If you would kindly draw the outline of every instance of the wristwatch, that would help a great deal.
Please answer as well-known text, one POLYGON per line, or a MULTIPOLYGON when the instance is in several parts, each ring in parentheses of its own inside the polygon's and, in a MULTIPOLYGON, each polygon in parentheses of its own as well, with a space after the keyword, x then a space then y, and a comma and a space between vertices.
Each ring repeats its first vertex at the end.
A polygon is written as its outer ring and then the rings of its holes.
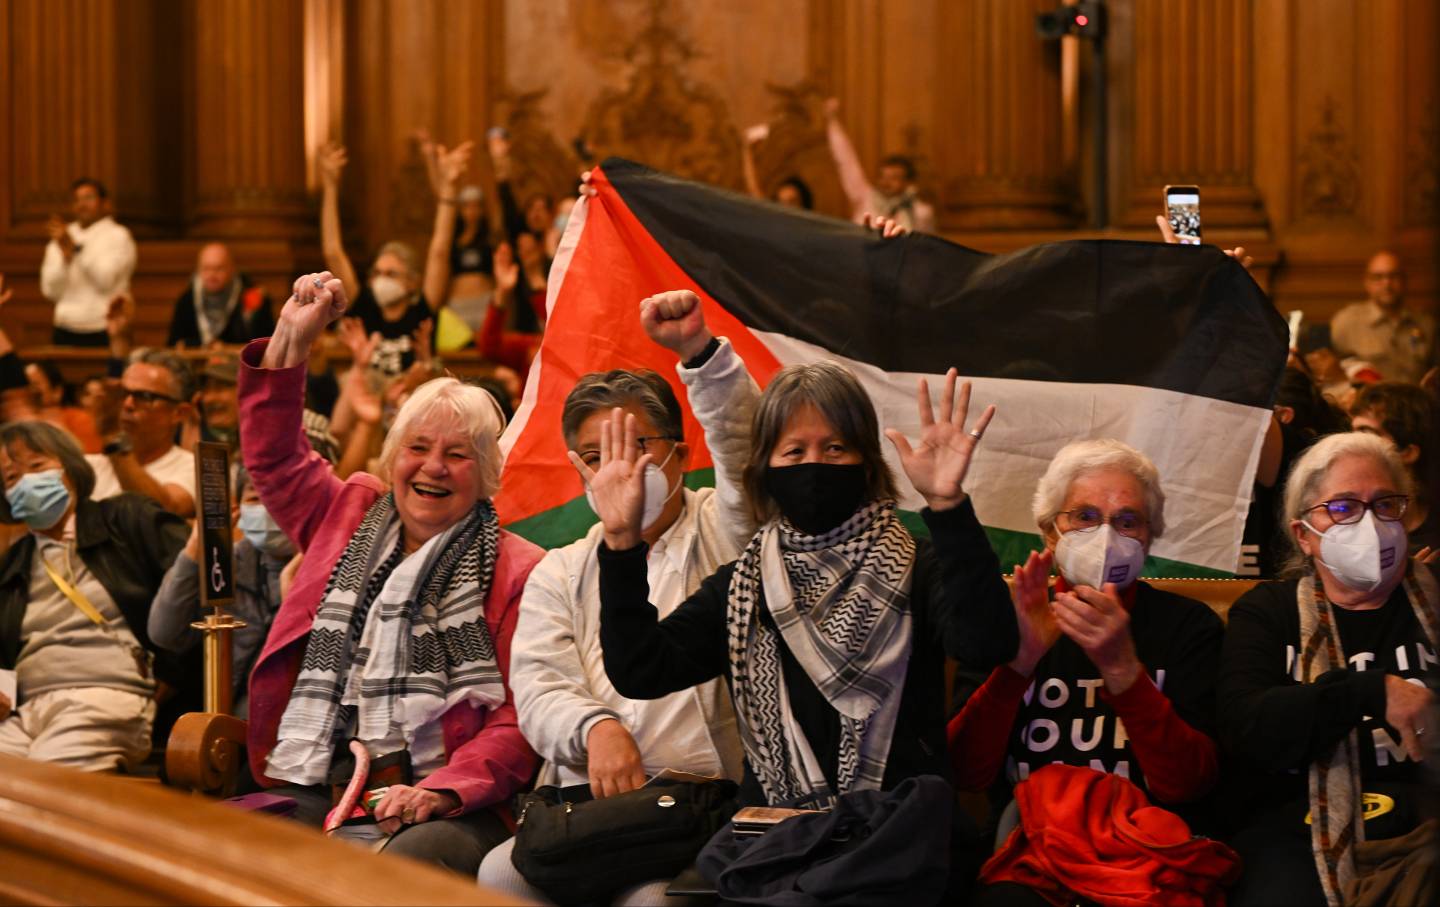
POLYGON ((134 449, 131 440, 127 434, 121 433, 105 441, 102 447, 102 453, 106 456, 117 456, 129 453, 134 449))

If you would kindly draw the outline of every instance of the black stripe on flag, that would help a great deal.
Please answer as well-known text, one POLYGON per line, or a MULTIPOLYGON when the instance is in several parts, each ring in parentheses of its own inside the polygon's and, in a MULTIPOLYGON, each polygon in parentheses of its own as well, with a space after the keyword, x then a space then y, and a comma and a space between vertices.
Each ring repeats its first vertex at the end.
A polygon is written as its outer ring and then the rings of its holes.
POLYGON ((1047 243, 1000 256, 981 253, 926 234, 888 241, 845 221, 764 203, 729 191, 680 179, 623 159, 610 158, 602 169, 637 219, 687 274, 752 330, 784 334, 885 370, 938 374, 954 365, 963 376, 1133 385, 1174 391, 1268 409, 1287 358, 1288 338, 1285 322, 1243 267, 1216 248, 1114 240, 1081 240, 1047 243))

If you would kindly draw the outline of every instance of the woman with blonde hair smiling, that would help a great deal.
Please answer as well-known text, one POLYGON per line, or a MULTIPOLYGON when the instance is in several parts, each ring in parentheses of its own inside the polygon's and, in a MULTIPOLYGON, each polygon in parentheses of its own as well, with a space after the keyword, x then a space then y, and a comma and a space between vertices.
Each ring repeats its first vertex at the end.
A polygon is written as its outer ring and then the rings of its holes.
POLYGON ((256 779, 297 801, 297 817, 346 836, 385 840, 387 851, 433 861, 472 877, 485 853, 509 834, 503 815, 508 800, 532 775, 537 759, 520 731, 507 681, 510 644, 524 582, 542 551, 501 529, 489 498, 499 489, 502 416, 488 392, 448 378, 425 383, 402 406, 381 452, 383 479, 360 472, 341 482, 328 463, 310 449, 301 425, 306 365, 311 345, 348 304, 341 281, 326 272, 301 278, 283 309, 273 338, 253 342, 243 353, 240 380, 243 449, 250 476, 272 518, 306 555, 250 677, 249 757, 256 779))

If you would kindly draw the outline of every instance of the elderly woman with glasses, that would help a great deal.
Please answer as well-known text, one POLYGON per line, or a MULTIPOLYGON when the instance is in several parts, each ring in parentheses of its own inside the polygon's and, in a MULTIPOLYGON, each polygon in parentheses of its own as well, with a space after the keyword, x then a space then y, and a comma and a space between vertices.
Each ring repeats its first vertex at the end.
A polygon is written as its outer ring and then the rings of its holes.
MULTIPOLYGON (((1151 545, 1164 531, 1164 496, 1156 466, 1143 453, 1117 440, 1088 440, 1070 443, 1055 456, 1037 486, 1032 509, 1046 547, 1015 568, 1012 596, 1022 638, 1016 658, 994 670, 949 724, 949 744, 958 788, 972 790, 996 789, 1001 802, 1034 770, 1055 762, 1117 774, 1143 788, 1152 800, 1169 807, 1193 802, 1211 790, 1218 776, 1217 746, 1212 736, 1214 686, 1223 630, 1220 620, 1204 603, 1159 590, 1137 579, 1151 545), (1052 562, 1060 572, 1051 595, 1048 582, 1052 562)), ((1010 882, 998 882, 989 897, 1008 903, 1043 903, 1041 896, 1010 882)))
POLYGON ((256 779, 297 801, 296 817, 341 835, 384 844, 386 851, 427 860, 473 877, 486 851, 509 836, 507 801, 530 779, 538 760, 520 732, 508 681, 510 650, 522 588, 542 552, 500 528, 490 498, 499 488, 501 414, 488 392, 447 377, 423 384, 401 408, 381 452, 382 477, 357 472, 343 482, 308 443, 301 422, 310 345, 347 309, 342 281, 325 272, 298 280, 271 338, 250 343, 241 356, 240 388, 244 463, 269 515, 305 557, 250 675, 248 753, 256 779))
POLYGON ((154 500, 137 494, 123 494, 97 501, 90 498, 96 478, 72 434, 41 421, 13 421, 0 427, 0 471, 6 491, 0 503, 0 522, 23 522, 28 529, 0 560, 0 671, 15 671, 16 696, 0 691, 0 753, 92 771, 135 767, 150 751, 157 679, 182 690, 193 678, 185 663, 159 653, 147 632, 147 615, 161 580, 183 546, 187 530, 184 519, 163 510, 154 500))
MULTIPOLYGON (((1440 591, 1433 568, 1407 558, 1406 513, 1411 480, 1394 446, 1374 434, 1355 432, 1328 436, 1311 447, 1293 466, 1285 487, 1284 514, 1293 548, 1289 579, 1260 584, 1231 608, 1219 682, 1220 730, 1226 748, 1234 753, 1246 775, 1231 801, 1245 807, 1232 841, 1247 865, 1234 896, 1234 904, 1337 904, 1354 902, 1366 855, 1364 843, 1412 834, 1422 818, 1424 739, 1436 727, 1424 674, 1436 664, 1436 617, 1440 591)), ((1424 853, 1418 840, 1393 844, 1399 853, 1424 853)), ((1430 896, 1413 892, 1393 902, 1428 903, 1430 896)))

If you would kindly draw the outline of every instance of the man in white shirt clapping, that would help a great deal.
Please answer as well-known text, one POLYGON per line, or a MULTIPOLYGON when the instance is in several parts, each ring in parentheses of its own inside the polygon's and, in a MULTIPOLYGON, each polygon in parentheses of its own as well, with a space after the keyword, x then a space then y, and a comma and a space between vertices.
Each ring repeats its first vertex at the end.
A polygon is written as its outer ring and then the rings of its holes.
POLYGON ((52 216, 47 228, 51 239, 46 248, 41 273, 41 290, 55 305, 53 342, 58 345, 106 347, 109 343, 106 331, 106 314, 111 299, 127 291, 137 258, 136 247, 129 231, 114 221, 107 190, 103 184, 91 178, 80 178, 72 186, 72 210, 75 220, 67 224, 58 215, 52 216))

